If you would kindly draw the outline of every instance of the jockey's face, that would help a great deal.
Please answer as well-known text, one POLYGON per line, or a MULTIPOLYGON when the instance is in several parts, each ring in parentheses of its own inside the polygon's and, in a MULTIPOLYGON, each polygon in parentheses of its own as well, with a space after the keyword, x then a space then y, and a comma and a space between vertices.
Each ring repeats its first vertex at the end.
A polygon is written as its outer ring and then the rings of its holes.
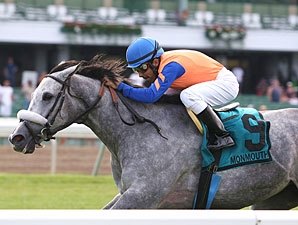
MULTIPOLYGON (((150 65, 149 67, 149 63, 146 63, 147 67, 146 70, 139 70, 135 71, 138 72, 139 76, 146 80, 149 83, 153 83, 156 79, 157 78, 156 75, 152 69, 150 65)), ((152 63, 153 66, 156 67, 158 66, 159 61, 156 59, 154 59, 152 63)))

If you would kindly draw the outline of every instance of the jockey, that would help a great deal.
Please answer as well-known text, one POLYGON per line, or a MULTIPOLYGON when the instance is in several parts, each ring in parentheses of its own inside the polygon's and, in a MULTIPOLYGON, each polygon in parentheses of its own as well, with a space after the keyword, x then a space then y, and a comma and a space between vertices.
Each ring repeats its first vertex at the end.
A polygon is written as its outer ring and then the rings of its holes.
POLYGON ((221 106, 235 99, 239 91, 239 85, 235 75, 221 64, 215 60, 200 52, 192 50, 174 50, 165 52, 156 40, 148 37, 140 37, 131 43, 126 52, 127 67, 138 73, 140 77, 144 78, 147 82, 151 84, 148 88, 135 88, 119 80, 113 82, 108 79, 105 80, 107 85, 122 92, 124 96, 139 102, 149 103, 153 103, 160 99, 163 94, 170 88, 176 89, 181 91, 180 98, 185 107, 193 111, 202 122, 206 124, 209 133, 208 146, 210 150, 216 150, 235 145, 234 141, 226 130, 223 124, 217 115, 210 106, 221 106))

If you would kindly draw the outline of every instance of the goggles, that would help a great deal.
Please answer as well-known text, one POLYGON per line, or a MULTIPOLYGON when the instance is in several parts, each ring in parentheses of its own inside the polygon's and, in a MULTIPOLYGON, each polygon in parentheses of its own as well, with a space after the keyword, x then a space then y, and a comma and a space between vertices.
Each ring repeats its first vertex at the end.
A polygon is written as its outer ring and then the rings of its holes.
POLYGON ((147 63, 145 63, 136 68, 132 68, 133 71, 137 73, 142 72, 143 73, 147 71, 148 67, 147 63))

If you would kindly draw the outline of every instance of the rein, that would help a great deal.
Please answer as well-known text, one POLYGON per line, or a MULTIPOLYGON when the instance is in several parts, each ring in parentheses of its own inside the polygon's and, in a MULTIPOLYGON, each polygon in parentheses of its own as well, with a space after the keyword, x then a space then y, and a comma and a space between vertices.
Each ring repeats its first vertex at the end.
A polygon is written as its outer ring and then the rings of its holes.
POLYGON ((146 122, 152 125, 161 137, 162 137, 167 140, 169 139, 163 135, 162 136, 161 129, 155 122, 142 116, 133 109, 129 104, 126 98, 123 97, 118 91, 116 92, 113 88, 109 87, 108 87, 111 94, 113 103, 116 110, 122 122, 127 125, 132 126, 136 124, 136 122, 140 123, 144 123, 146 122), (117 96, 132 115, 133 122, 130 123, 124 120, 119 110, 119 105, 117 100, 117 96))

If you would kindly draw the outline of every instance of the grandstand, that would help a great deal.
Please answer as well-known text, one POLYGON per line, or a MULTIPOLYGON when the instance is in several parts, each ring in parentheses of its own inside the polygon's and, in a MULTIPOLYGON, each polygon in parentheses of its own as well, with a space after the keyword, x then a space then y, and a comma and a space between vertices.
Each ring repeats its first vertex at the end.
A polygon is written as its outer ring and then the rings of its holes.
MULTIPOLYGON (((297 87, 298 83, 298 0, 208 0, 204 1, 200 0, 45 0, 41 1, 31 0, 0 0, 0 23, 1 27, 0 44, 0 68, 4 67, 7 57, 13 54, 19 67, 18 82, 19 88, 21 84, 22 71, 33 70, 38 72, 47 71, 62 60, 69 59, 88 59, 99 52, 115 56, 124 57, 127 45, 138 36, 151 36, 156 38, 166 50, 181 48, 188 48, 202 51, 222 62, 227 68, 231 69, 236 66, 242 66, 245 72, 242 93, 238 99, 243 105, 250 105, 252 101, 257 108, 264 101, 269 108, 289 107, 296 107, 286 103, 274 104, 269 102, 265 96, 255 97, 255 85, 263 78, 269 80, 273 78, 278 78, 284 86, 287 81, 292 81, 297 87), (215 36, 210 35, 207 31, 211 31, 215 36)), ((15 96, 14 114, 21 108, 22 96, 20 89, 16 87, 15 96)))
POLYGON ((41 1, 29 0, 2 0, 0 3, 0 18, 5 19, 51 20, 64 20, 89 21, 101 19, 106 20, 116 20, 119 18, 130 17, 130 22, 144 23, 148 23, 152 22, 159 23, 165 22, 169 24, 175 25, 177 21, 177 13, 182 12, 187 12, 186 20, 197 20, 197 24, 201 18, 205 23, 209 19, 203 17, 199 18, 199 14, 205 14, 210 17, 209 20, 217 23, 247 23, 248 26, 252 26, 252 23, 258 23, 261 28, 298 29, 297 10, 297 0, 274 1, 266 0, 259 1, 255 0, 246 1, 242 0, 235 1, 231 0, 226 1, 220 0, 207 1, 191 0, 94 0, 45 0, 41 1))

